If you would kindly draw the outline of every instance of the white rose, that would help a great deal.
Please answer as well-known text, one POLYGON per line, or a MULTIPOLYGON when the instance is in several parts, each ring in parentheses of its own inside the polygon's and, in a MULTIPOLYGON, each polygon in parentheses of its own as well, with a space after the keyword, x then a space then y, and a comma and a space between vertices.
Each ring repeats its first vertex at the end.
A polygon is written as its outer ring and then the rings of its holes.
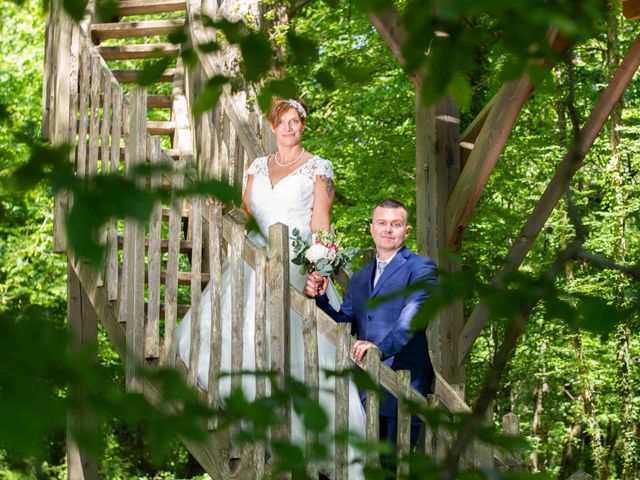
POLYGON ((317 243, 309 247, 305 253, 305 257, 312 263, 317 263, 317 261, 323 258, 327 257, 329 249, 320 243, 317 243))
POLYGON ((336 258, 337 253, 336 249, 332 248, 329 248, 327 252, 326 258, 331 262, 336 258))

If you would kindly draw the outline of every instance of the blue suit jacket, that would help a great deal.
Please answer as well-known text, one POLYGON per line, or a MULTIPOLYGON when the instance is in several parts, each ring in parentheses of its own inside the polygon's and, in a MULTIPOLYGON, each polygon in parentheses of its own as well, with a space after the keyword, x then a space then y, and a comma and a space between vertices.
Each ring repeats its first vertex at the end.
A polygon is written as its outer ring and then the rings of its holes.
MULTIPOLYGON (((425 331, 411 331, 410 326, 411 320, 430 293, 425 290, 414 292, 407 297, 400 295, 383 302, 372 308, 367 307, 369 300, 378 296, 385 296, 403 289, 421 280, 427 279, 431 283, 437 283, 437 268, 432 260, 415 254, 404 246, 386 267, 374 288, 372 284, 376 266, 375 261, 367 265, 352 276, 349 289, 338 313, 329 305, 326 295, 317 297, 317 305, 338 322, 352 322, 357 338, 375 343, 381 352, 384 363, 394 370, 410 370, 412 387, 424 395, 432 391, 434 372, 429 356, 425 331)), ((386 392, 380 407, 380 414, 389 417, 397 417, 397 400, 386 392)))

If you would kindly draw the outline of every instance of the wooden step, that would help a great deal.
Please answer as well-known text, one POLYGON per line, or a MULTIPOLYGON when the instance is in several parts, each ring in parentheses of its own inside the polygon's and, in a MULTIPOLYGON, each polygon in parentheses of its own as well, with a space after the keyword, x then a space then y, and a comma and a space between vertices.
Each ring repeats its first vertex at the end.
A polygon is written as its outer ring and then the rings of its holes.
MULTIPOLYGON (((176 149, 163 149, 165 154, 173 160, 178 160, 179 158, 179 151, 176 149)), ((120 158, 119 156, 120 161, 124 161, 125 159, 125 149, 124 147, 120 147, 120 158)), ((87 155, 88 153, 88 146, 87 148, 87 155)))
MULTIPOLYGON (((111 70, 118 82, 123 83, 133 83, 137 82, 142 70, 111 70)), ((166 70, 157 80, 157 82, 164 83, 170 83, 172 82, 177 69, 171 68, 166 70)))
MULTIPOLYGON (((192 249, 192 241, 180 240, 180 253, 191 253, 192 249)), ((168 252, 168 247, 169 241, 166 239, 161 239, 160 244, 161 252, 168 252)), ((124 243, 124 239, 122 236, 118 236, 118 247, 122 248, 124 243)), ((147 237, 145 240, 145 249, 148 249, 149 245, 149 240, 147 237)))
POLYGON ((123 0, 119 2, 119 6, 117 12, 117 16, 139 15, 157 13, 161 13, 186 10, 186 2, 178 0, 123 0))
MULTIPOLYGON (((168 108, 172 108, 173 100, 171 95, 147 95, 147 109, 168 108)), ((103 107, 104 97, 101 93, 100 98, 100 107, 103 107)))
POLYGON ((184 19, 176 19, 172 20, 155 20, 135 22, 119 23, 98 23, 91 25, 91 33, 93 38, 101 41, 107 39, 143 37, 161 35, 167 35, 176 31, 184 26, 184 19))
POLYGON ((171 136, 174 134, 176 126, 175 122, 159 121, 153 121, 147 120, 147 130, 150 135, 162 135, 171 136))
POLYGON ((100 53, 105 60, 147 59, 148 58, 173 57, 177 57, 179 54, 180 46, 170 43, 152 43, 148 44, 121 45, 117 46, 99 46, 98 49, 100 53))
MULTIPOLYGON (((191 272, 178 272, 178 285, 191 285, 191 272)), ((205 287, 209 281, 209 273, 201 273, 201 286, 205 287)), ((166 284, 167 273, 165 271, 161 271, 160 274, 161 283, 166 284)))
POLYGON ((160 108, 172 108, 172 100, 173 100, 171 95, 147 95, 147 109, 160 108))

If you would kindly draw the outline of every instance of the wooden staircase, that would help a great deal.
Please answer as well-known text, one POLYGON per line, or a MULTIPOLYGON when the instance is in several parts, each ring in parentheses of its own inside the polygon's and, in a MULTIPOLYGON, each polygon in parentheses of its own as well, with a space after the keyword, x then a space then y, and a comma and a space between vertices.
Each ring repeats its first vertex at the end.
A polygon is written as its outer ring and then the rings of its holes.
MULTIPOLYGON (((70 159, 80 177, 107 174, 130 175, 136 164, 171 165, 172 175, 153 175, 145 186, 180 188, 196 175, 218 178, 239 186, 248 163, 268 148, 267 130, 256 113, 249 111, 243 98, 224 91, 219 107, 195 118, 188 111, 194 97, 220 65, 211 55, 200 52, 198 68, 186 73, 179 58, 179 46, 170 42, 168 36, 188 23, 192 43, 207 43, 209 32, 195 21, 200 6, 197 1, 153 0, 121 2, 115 20, 93 24, 90 11, 80 26, 74 25, 58 6, 49 13, 43 101, 43 128, 54 145, 68 143, 77 146, 70 159), (145 89, 133 86, 149 61, 166 61, 164 74, 145 89), (173 18, 148 18, 169 15, 173 18)), ((227 261, 231 272, 232 330, 241 334, 232 337, 232 370, 242 369, 243 280, 244 262, 250 264, 257 274, 256 305, 256 367, 286 373, 289 368, 289 313, 291 308, 303 317, 306 352, 305 377, 312 392, 318 385, 317 334, 323 334, 337 345, 336 368, 348 368, 351 342, 348 327, 338 325, 288 283, 288 232, 282 224, 271 227, 269 256, 246 238, 244 225, 198 198, 182 199, 174 196, 164 205, 157 201, 147 222, 140 224, 130 220, 112 220, 101 234, 107 245, 104 268, 97 270, 79 259, 68 248, 63 223, 71 200, 62 193, 55 198, 55 249, 69 256, 69 277, 78 281, 125 364, 127 389, 142 392, 157 403, 160 397, 154 385, 143 382, 136 373, 139 365, 160 365, 178 369, 196 389, 197 368, 188 369, 176 353, 176 329, 179 321, 190 307, 196 319, 204 286, 212 280, 213 330, 220 327, 219 309, 222 265, 227 261), (270 357, 265 346, 267 310, 271 321, 270 357), (272 300, 266 305, 267 284, 272 300)), ((249 446, 238 469, 230 467, 229 431, 212 433, 206 442, 195 444, 186 439, 185 445, 213 478, 260 478, 265 469, 264 446, 249 446)), ((427 399, 410 388, 407 376, 392 371, 371 354, 361 366, 390 393, 430 408, 439 404, 450 412, 465 412, 470 409, 439 375, 436 396, 427 399)), ((220 336, 211 336, 212 357, 208 391, 199 393, 213 409, 221 405, 218 391, 220 336)), ((422 445, 426 455, 437 456, 448 442, 448 433, 425 430, 422 445)), ((510 463, 500 452, 468 452, 465 460, 471 464, 510 463)), ((367 437, 378 439, 377 397, 371 395, 367 437)), ((336 379, 336 401, 342 411, 348 411, 347 379, 336 379)), ((347 449, 337 445, 335 466, 338 477, 347 478, 347 449)), ((191 365, 196 364, 200 334, 198 322, 191 322, 191 365)), ((283 413, 283 426, 272 437, 290 439, 291 426, 283 413)), ((400 456, 409 452, 408 436, 397 439, 400 456)), ((346 429, 348 419, 338 414, 334 430, 346 429)), ((404 408, 398 419, 405 427, 411 419, 404 408)), ((378 465, 378 455, 368 455, 367 464, 378 465)), ((266 391, 266 385, 259 384, 258 393, 266 391)))

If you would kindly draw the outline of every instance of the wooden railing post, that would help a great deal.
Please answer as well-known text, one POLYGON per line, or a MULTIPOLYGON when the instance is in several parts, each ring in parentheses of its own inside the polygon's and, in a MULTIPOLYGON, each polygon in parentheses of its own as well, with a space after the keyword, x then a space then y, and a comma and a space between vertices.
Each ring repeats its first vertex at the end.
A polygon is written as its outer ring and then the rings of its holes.
MULTIPOLYGON (((112 79, 112 111, 111 134, 111 147, 109 173, 115 175, 119 173, 120 157, 120 146, 122 127, 123 92, 121 87, 112 79)), ((119 285, 118 270, 118 244, 117 219, 114 219, 109 222, 107 249, 106 272, 108 297, 109 301, 118 299, 118 289, 119 285)), ((77 152, 79 157, 80 150, 77 152)))
POLYGON ((242 378, 239 373, 243 370, 244 314, 244 236, 245 234, 243 225, 233 221, 231 234, 232 240, 229 246, 229 260, 231 291, 231 336, 232 340, 231 357, 231 390, 241 388, 242 382, 242 378))
POLYGON ((409 370, 401 370, 397 372, 398 383, 401 394, 398 399, 397 434, 397 474, 398 478, 404 478, 409 476, 409 464, 407 458, 411 449, 411 415, 406 400, 409 398, 411 390, 411 375, 409 370))
MULTIPOLYGON (((318 348, 317 325, 315 300, 310 298, 305 301, 302 321, 304 348, 304 381, 308 394, 310 400, 319 404, 319 367, 318 348)), ((306 440, 307 452, 310 452, 312 444, 317 442, 319 436, 311 431, 306 431, 305 440, 306 440)), ((310 478, 318 478, 318 470, 317 466, 308 461, 307 466, 307 473, 310 478)), ((340 408, 344 408, 343 404, 340 408)))
MULTIPOLYGON (((267 256, 265 248, 256 249, 255 264, 256 280, 255 289, 255 367, 256 371, 267 371, 269 368, 269 362, 267 348, 267 338, 266 308, 267 256)), ((255 469, 255 474, 256 478, 262 478, 264 474, 265 452, 265 445, 261 442, 255 442, 253 453, 253 462, 255 469)), ((263 376, 256 376, 256 398, 262 398, 266 396, 267 392, 267 378, 263 376)))
POLYGON ((192 201, 191 225, 192 235, 191 270, 191 309, 190 354, 188 380, 189 385, 196 386, 198 379, 198 363, 201 341, 200 327, 201 321, 200 322, 201 282, 202 240, 202 199, 196 196, 192 201))
MULTIPOLYGON (((182 206, 183 200, 176 195, 175 190, 182 188, 184 179, 183 175, 184 161, 180 160, 174 167, 171 177, 172 193, 170 204, 168 240, 168 247, 167 270, 164 299, 165 309, 165 324, 162 361, 165 365, 170 367, 174 366, 176 361, 177 341, 176 334, 178 278, 180 239, 182 220, 182 206)), ((189 368, 197 368, 191 364, 189 368)), ((197 321, 192 318, 192 322, 197 321)))
MULTIPOLYGON (((145 358, 158 358, 160 354, 160 291, 161 254, 162 204, 158 199, 154 204, 149 222, 148 273, 148 297, 147 320, 145 331, 145 358)), ((160 141, 159 137, 148 138, 147 152, 152 166, 158 167, 160 165, 161 153, 160 141)), ((155 189, 161 186, 161 175, 155 173, 150 180, 150 188, 155 189)))
MULTIPOLYGON (((349 431, 349 378, 340 374, 335 381, 335 434, 341 434, 349 431)), ((337 328, 336 351, 335 365, 336 371, 342 373, 349 369, 350 365, 349 355, 350 351, 351 339, 350 331, 351 325, 348 323, 338 323, 337 328)), ((335 446, 335 470, 336 480, 346 480, 348 473, 348 445, 342 443, 335 446)))
MULTIPOLYGON (((270 296, 269 300, 270 322, 270 339, 271 369, 279 374, 278 381, 281 389, 284 385, 284 379, 290 377, 290 333, 289 252, 288 227, 280 223, 270 226, 269 231, 269 276, 270 296)), ((291 442, 291 413, 290 404, 288 403, 277 413, 281 419, 279 427, 272 433, 272 437, 278 441, 291 442)))
MULTIPOLYGON (((219 384, 219 379, 221 364, 222 337, 221 332, 221 307, 222 301, 221 297, 222 267, 222 208, 216 205, 211 205, 208 212, 209 246, 209 253, 210 291, 209 290, 211 309, 210 313, 211 321, 209 371, 207 400, 209 405, 212 409, 217 409, 220 403, 219 384)), ((210 425, 212 429, 216 425, 210 425)))
MULTIPOLYGON (((379 422, 380 400, 376 392, 372 391, 366 391, 366 439, 369 444, 379 441, 379 422)), ((367 351, 363 361, 365 370, 376 385, 380 385, 380 363, 381 365, 379 350, 376 348, 372 348, 367 351)), ((368 450, 366 457, 366 465, 374 468, 380 466, 380 460, 377 450, 368 450)))
MULTIPOLYGON (((126 326, 127 351, 126 356, 126 385, 128 390, 139 392, 143 390, 143 384, 136 370, 142 366, 144 359, 144 289, 145 275, 144 226, 132 219, 127 218, 125 224, 125 235, 123 256, 124 288, 126 292, 126 303, 122 309, 126 326)), ((145 161, 146 153, 146 125, 147 111, 146 107, 147 95, 146 90, 137 87, 130 93, 129 116, 129 135, 127 147, 130 162, 127 166, 127 175, 131 175, 136 165, 145 161)))

